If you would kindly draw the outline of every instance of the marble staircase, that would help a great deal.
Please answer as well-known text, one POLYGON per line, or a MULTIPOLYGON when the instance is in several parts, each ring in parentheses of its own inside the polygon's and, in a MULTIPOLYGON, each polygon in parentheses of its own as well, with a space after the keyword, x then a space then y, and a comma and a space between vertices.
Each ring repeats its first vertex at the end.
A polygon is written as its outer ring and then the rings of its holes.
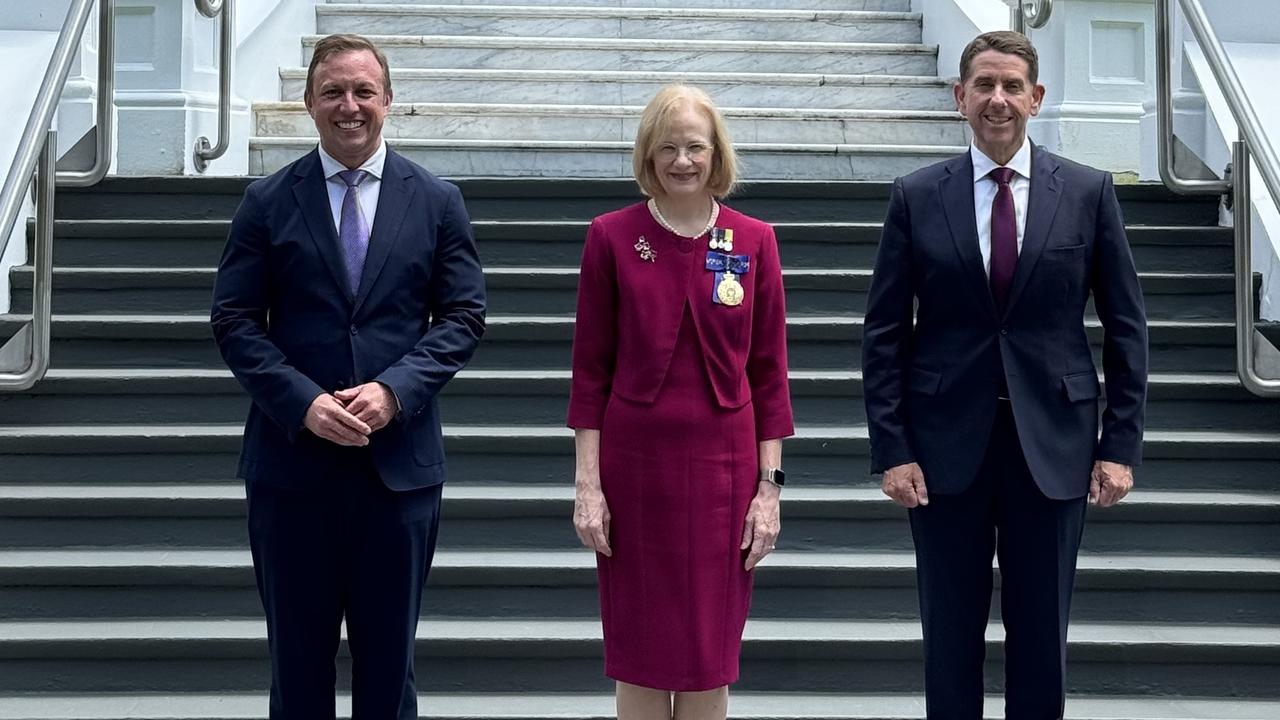
MULTIPOLYGON (((921 16, 910 12, 910 0, 693 0, 693 6, 672 0, 557 0, 521 3, 485 1, 465 4, 359 2, 317 4, 318 33, 357 32, 373 37, 390 57, 396 102, 385 133, 395 148, 440 174, 452 177, 629 177, 631 146, 641 108, 658 89, 671 82, 690 82, 706 89, 724 109, 747 179, 885 180, 958 151, 967 142, 965 126, 955 112, 949 82, 937 76, 936 49, 921 43, 921 16)), ((250 171, 264 174, 283 166, 314 144, 315 131, 301 103, 306 65, 319 35, 301 38, 301 67, 281 68, 281 102, 255 102, 250 171)))

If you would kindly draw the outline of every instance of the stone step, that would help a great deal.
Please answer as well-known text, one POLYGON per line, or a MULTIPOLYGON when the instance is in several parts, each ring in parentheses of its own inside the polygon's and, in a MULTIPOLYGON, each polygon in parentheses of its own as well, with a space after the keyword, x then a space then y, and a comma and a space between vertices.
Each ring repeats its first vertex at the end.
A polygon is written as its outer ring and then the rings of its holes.
MULTIPOLYGON (((389 141, 389 146, 407 158, 442 175, 453 177, 538 177, 625 178, 632 177, 632 141, 594 141, 403 139, 389 141)), ((888 180, 963 151, 963 146, 929 145, 880 145, 736 143, 743 175, 758 180, 888 180)), ((313 149, 316 140, 305 137, 255 137, 250 140, 249 155, 250 171, 256 174, 271 174, 313 149)))
MULTIPOLYGON (((92 267, 54 269, 53 311, 66 314, 207 313, 216 274, 213 268, 92 267)), ((489 313, 499 315, 544 315, 575 312, 578 267, 545 267, 511 268, 488 266, 485 272, 489 313)), ((1140 277, 1149 320, 1233 320, 1235 316, 1234 277, 1220 273, 1143 273, 1140 277)), ((814 316, 863 314, 872 273, 869 269, 819 268, 783 269, 787 312, 814 316)), ((15 268, 11 274, 12 300, 11 313, 30 313, 34 270, 30 265, 15 268)))
POLYGON ((317 33, 321 35, 346 32, 373 35, 451 35, 537 37, 665 39, 674 38, 712 38, 730 40, 918 43, 921 39, 921 16, 913 13, 828 10, 824 11, 738 8, 710 9, 690 8, 535 6, 486 5, 481 3, 445 5, 385 5, 333 3, 316 5, 317 33))
MULTIPOLYGON (((516 37, 504 36, 384 34, 367 36, 386 54, 391 69, 453 69, 604 70, 733 72, 879 74, 937 76, 936 47, 910 42, 828 42, 747 40, 723 36, 707 39, 684 36, 679 39, 624 39, 599 36, 566 37, 540 36, 516 37)), ((303 36, 303 63, 309 63, 320 35, 303 36)))
MULTIPOLYGON (((393 140, 402 138, 478 140, 497 138, 514 138, 567 141, 604 141, 633 142, 643 107, 639 106, 419 103, 393 103, 383 128, 384 136, 393 140)), ((967 143, 967 127, 955 112, 933 111, 857 110, 766 108, 723 108, 731 139, 740 143, 963 145, 967 143)), ((315 125, 301 102, 254 103, 254 134, 260 137, 314 137, 315 125)))
MULTIPOLYGON (((650 8, 683 8, 692 7, 714 9, 751 9, 758 10, 781 9, 785 10, 866 11, 909 12, 911 4, 910 0, 537 0, 537 5, 544 6, 650 8)), ((344 4, 395 5, 438 5, 440 0, 347 0, 344 4)), ((530 5, 530 0, 485 0, 482 4, 487 6, 530 5)), ((324 0, 333 3, 338 0, 324 0)))
MULTIPOLYGON (((161 548, 21 549, 0 551, 0 620, 144 618, 259 618, 261 610, 248 549, 195 549, 170 546, 161 548), (137 602, 139 594, 149 598, 144 606, 137 602)), ((1071 613, 1075 622, 1116 622, 1141 617, 1147 622, 1275 625, 1280 612, 1280 559, 1191 555, 1085 554, 1081 555, 1071 613)), ((579 550, 475 550, 441 549, 436 555, 424 600, 422 618, 599 618, 599 599, 595 561, 591 552, 579 550)), ((754 582, 752 616, 761 619, 811 618, 918 621, 918 605, 913 552, 860 550, 853 552, 776 552, 761 565, 754 582)), ((993 594, 991 618, 999 623, 999 592, 993 594)), ((895 527, 895 535, 909 532, 903 527, 895 527)))
MULTIPOLYGON (((55 225, 54 265, 59 268, 82 267, 166 267, 199 268, 216 267, 231 223, 227 220, 56 220, 55 225)), ((486 267, 577 267, 588 225, 587 220, 499 220, 475 219, 472 224, 481 258, 486 267)), ((784 268, 872 268, 882 228, 880 221, 783 221, 773 223, 784 268)), ((1131 226, 1126 231, 1140 273, 1200 272, 1205 273, 1231 273, 1233 268, 1233 242, 1230 228, 1131 226)))
MULTIPOLYGON (((395 95, 401 102, 420 103, 445 99, 452 103, 555 104, 573 105, 594 104, 645 105, 660 88, 674 82, 692 83, 707 91, 718 105, 784 108, 812 108, 953 111, 955 106, 950 84, 936 77, 842 74, 598 71, 448 69, 444 70, 404 69, 392 72, 395 95)), ((281 68, 281 100, 301 101, 306 76, 306 68, 281 68)))
MULTIPOLYGON (((93 620, 0 621, 0 692, 95 692, 262 691, 269 679, 265 625, 258 619, 93 620)), ((1079 623, 1073 624, 1068 643, 1068 692, 1087 694, 1217 696, 1223 692, 1269 700, 1280 700, 1280 687, 1273 682, 1280 663, 1280 626, 1182 625, 1151 623, 1079 623)), ((601 692, 612 684, 601 675, 600 623, 595 619, 518 619, 426 619, 418 625, 415 665, 425 688, 447 688, 456 692, 601 692)), ((920 628, 916 622, 797 619, 749 619, 744 635, 741 679, 736 686, 743 691, 860 692, 918 692, 922 685, 920 628)), ((999 689, 1003 629, 988 628, 987 646, 989 690, 999 689)), ((346 688, 350 662, 344 649, 337 662, 339 687, 346 688)))
MULTIPOLYGON (((228 370, 212 369, 175 370, 159 368, 79 369, 53 368, 33 390, 0 395, 0 424, 126 424, 143 422, 183 424, 242 422, 250 402, 228 370)), ((491 371, 467 369, 454 378, 439 397, 442 417, 455 424, 552 425, 564 422, 570 385, 569 369, 491 371)), ((1245 391, 1234 374, 1154 374, 1150 378, 1146 423, 1148 429, 1280 430, 1280 417, 1273 403, 1245 391)), ((790 374, 793 410, 800 425, 831 426, 865 422, 861 372, 854 370, 819 371, 793 367, 790 374)))
MULTIPOLYGON (((267 693, 225 693, 205 694, 185 692, 172 694, 107 693, 83 695, 49 694, 0 696, 0 717, 10 720, 267 720, 267 693)), ((734 692, 730 700, 732 717, 747 720, 924 720, 924 709, 919 695, 767 693, 734 692)), ((456 720, 496 717, 508 720, 599 720, 615 713, 613 694, 490 693, 461 695, 419 691, 420 717, 456 720)), ((1280 701, 1215 698, 1126 698, 1072 695, 1068 697, 1065 720, 1273 720, 1280 715, 1280 701)), ((1004 718, 1002 695, 987 695, 983 719, 1004 718)), ((337 718, 350 719, 350 694, 338 693, 337 718)))
MULTIPOLYGON (((235 474, 242 433, 241 423, 210 424, 50 425, 0 425, 0 456, 4 461, 7 483, 115 484, 128 477, 130 483, 180 483, 227 479, 235 474)), ((1144 463, 1139 473, 1144 488, 1175 490, 1252 491, 1280 493, 1280 433, 1183 430, 1151 430, 1144 435, 1144 463)), ((559 425, 515 426, 446 424, 443 432, 450 477, 464 484, 563 484, 572 479, 573 432, 559 425)), ((876 487, 879 479, 869 476, 869 449, 865 425, 800 427, 786 445, 788 476, 798 486, 876 487)))
MULTIPOLYGON (((225 366, 213 342, 207 315, 168 315, 150 314, 122 315, 93 314, 75 315, 57 314, 52 319, 52 364, 59 368, 134 368, 138 367, 219 368, 225 366)), ((569 368, 574 319, 569 315, 508 316, 489 316, 485 336, 470 365, 473 369, 569 368)), ((1228 321, 1149 321, 1151 372, 1230 372, 1234 370, 1234 326, 1228 321)), ((857 316, 801 316, 792 314, 787 321, 789 363, 795 367, 815 370, 856 368, 860 362, 862 318, 857 316)), ((23 319, 17 315, 0 315, 0 337, 13 336, 23 319)), ((1103 331, 1097 320, 1085 320, 1086 332, 1097 354, 1103 331)))
MULTIPOLYGON (((244 490, 239 483, 190 483, 178 485, 0 485, 0 548, 124 547, 245 547, 244 490)), ((1280 495, 1139 490, 1117 508, 1092 512, 1083 547, 1086 552, 1274 557, 1280 573, 1280 495)), ((465 484, 451 485, 445 492, 444 512, 448 523, 440 538, 441 548, 532 549, 570 550, 579 546, 571 526, 573 491, 571 486, 500 486, 465 484)), ((905 514, 876 488, 788 487, 784 504, 787 526, 778 547, 784 550, 825 551, 911 550, 905 514)))
MULTIPOLYGON (((59 189, 55 212, 60 221, 86 220, 105 228, 111 221, 200 220, 229 220, 241 201, 244 189, 253 177, 110 177, 90 189, 59 189)), ((642 199, 633 179, 464 178, 456 180, 473 219, 485 222, 583 222, 642 199)), ((883 222, 891 186, 884 182, 744 182, 730 199, 730 206, 771 223, 830 223, 883 222)), ((1195 226, 1199 229, 1219 234, 1217 199, 1179 196, 1157 184, 1118 185, 1116 189, 1127 225, 1167 228, 1174 244, 1182 243, 1179 226, 1195 226)), ((1195 265, 1181 269, 1203 271, 1220 271, 1195 265)))

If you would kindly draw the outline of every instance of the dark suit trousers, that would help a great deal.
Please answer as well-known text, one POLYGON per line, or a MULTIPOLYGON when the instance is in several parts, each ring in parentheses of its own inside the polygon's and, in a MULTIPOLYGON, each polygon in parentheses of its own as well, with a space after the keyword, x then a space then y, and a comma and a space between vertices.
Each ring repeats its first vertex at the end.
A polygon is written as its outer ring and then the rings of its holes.
POLYGON ((1064 710, 1066 638, 1071 596, 1086 507, 1085 497, 1063 501, 1047 499, 1037 487, 1027 467, 1018 439, 1010 405, 1002 400, 978 477, 968 489, 957 495, 930 495, 929 505, 909 511, 917 562, 917 571, 924 636, 927 717, 931 720, 978 720, 983 717, 985 642, 993 585, 992 556, 997 556, 1001 575, 1000 604, 1005 633, 1005 716, 1011 720, 1045 720, 1061 718, 1064 710))
POLYGON ((350 653, 354 720, 409 720, 418 718, 413 669, 414 643, 423 589, 434 551, 440 506, 440 486, 404 492, 390 491, 379 479, 367 450, 353 448, 334 479, 317 479, 315 487, 304 490, 288 489, 257 481, 248 483, 249 533, 257 583, 266 614, 272 673, 270 720, 328 720, 335 717, 336 658, 342 623, 345 618, 350 653))

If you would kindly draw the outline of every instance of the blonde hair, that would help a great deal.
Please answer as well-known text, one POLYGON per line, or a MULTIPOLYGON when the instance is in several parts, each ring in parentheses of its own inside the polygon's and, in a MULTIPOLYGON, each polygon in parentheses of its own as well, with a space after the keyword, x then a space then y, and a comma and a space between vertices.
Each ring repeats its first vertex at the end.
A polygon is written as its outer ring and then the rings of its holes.
POLYGON ((737 158, 723 118, 711 98, 702 89, 684 84, 672 84, 661 89, 646 106, 641 116, 633 151, 633 174, 644 195, 655 197, 663 194, 663 190, 654 170, 652 156, 658 144, 671 128, 676 114, 689 107, 699 110, 709 119, 712 127, 712 164, 706 187, 714 197, 721 199, 729 195, 737 184, 739 170, 737 158))

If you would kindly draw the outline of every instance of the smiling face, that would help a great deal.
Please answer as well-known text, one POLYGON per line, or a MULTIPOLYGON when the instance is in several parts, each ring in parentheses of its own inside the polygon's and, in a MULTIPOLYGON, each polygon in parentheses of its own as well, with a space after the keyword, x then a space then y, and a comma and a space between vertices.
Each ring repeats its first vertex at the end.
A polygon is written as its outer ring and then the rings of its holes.
POLYGON ((1028 119, 1038 114, 1045 91, 1044 87, 1030 81, 1030 69, 1026 60, 1016 55, 988 49, 973 57, 967 77, 955 87, 955 97, 958 109, 966 117, 973 131, 974 143, 984 154, 1001 165, 1007 164, 1023 143, 1028 119))
POLYGON ((337 53, 316 66, 312 83, 304 99, 307 108, 317 128, 323 149, 348 168, 358 168, 380 147, 382 126, 392 100, 391 93, 385 87, 382 67, 372 52, 362 50, 337 53))
POLYGON ((657 138, 650 153, 650 162, 664 194, 674 198, 689 198, 700 195, 708 195, 707 185, 714 163, 713 128, 711 119, 692 105, 685 105, 672 117, 669 129, 657 138))

